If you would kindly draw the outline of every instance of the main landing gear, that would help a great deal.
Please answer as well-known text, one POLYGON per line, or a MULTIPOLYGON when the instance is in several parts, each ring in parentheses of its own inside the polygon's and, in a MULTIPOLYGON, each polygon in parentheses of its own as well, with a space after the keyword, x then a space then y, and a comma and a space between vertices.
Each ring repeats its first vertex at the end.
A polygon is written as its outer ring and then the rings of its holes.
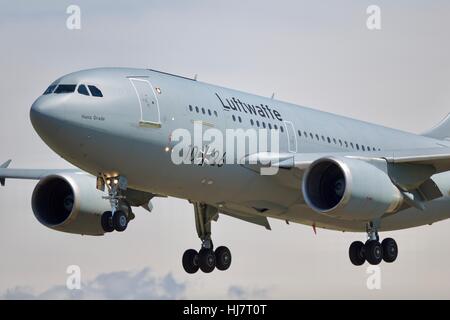
POLYGON ((216 221, 218 217, 218 212, 217 208, 201 203, 194 203, 196 228, 198 235, 202 242, 200 251, 198 252, 192 248, 184 252, 182 262, 183 267, 186 272, 191 274, 196 273, 199 269, 205 273, 211 273, 216 267, 218 270, 225 271, 230 267, 232 259, 230 250, 227 247, 221 246, 214 250, 213 243, 211 239, 211 222, 212 220, 216 221))
POLYGON ((365 263, 365 261, 372 265, 379 265, 383 259, 386 263, 391 263, 395 261, 398 255, 398 247, 396 241, 391 238, 386 238, 380 243, 377 229, 373 223, 369 223, 367 227, 368 240, 364 243, 360 241, 356 241, 351 244, 349 250, 349 256, 351 261, 354 265, 359 266, 365 263))
POLYGON ((110 200, 112 210, 104 212, 101 217, 101 223, 103 230, 107 233, 115 231, 122 232, 126 230, 128 223, 133 217, 132 213, 131 208, 127 203, 124 196, 122 195, 122 191, 125 191, 127 187, 127 182, 126 178, 119 176, 121 177, 109 178, 103 178, 105 177, 98 178, 103 180, 103 186, 106 186, 108 190, 108 196, 103 198, 110 200))

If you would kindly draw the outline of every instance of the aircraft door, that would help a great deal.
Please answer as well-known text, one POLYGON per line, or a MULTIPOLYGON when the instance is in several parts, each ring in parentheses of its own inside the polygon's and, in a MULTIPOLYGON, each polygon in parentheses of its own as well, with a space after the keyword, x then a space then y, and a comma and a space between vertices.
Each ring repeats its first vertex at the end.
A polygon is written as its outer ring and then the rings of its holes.
POLYGON ((294 126, 292 122, 288 121, 284 121, 286 132, 288 139, 288 148, 289 152, 296 153, 297 151, 297 138, 294 126))
POLYGON ((139 125, 145 127, 159 127, 161 126, 159 105, 157 97, 154 89, 151 83, 147 79, 141 78, 130 78, 130 80, 136 93, 139 104, 140 109, 141 117, 139 121, 139 125))

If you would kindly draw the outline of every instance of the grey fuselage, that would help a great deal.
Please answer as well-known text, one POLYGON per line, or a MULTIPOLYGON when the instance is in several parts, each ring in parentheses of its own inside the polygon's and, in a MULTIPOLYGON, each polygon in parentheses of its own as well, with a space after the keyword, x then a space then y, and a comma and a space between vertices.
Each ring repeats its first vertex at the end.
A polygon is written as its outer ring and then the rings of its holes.
MULTIPOLYGON (((221 207, 229 211, 249 216, 257 214, 324 228, 346 231, 365 231, 366 223, 359 221, 345 221, 322 215, 310 209, 304 202, 301 192, 301 178, 282 170, 275 176, 264 176, 241 165, 226 164, 222 166, 176 165, 172 162, 170 150, 173 146, 171 139, 172 132, 180 127, 193 131, 193 123, 200 120, 208 126, 224 131, 228 128, 254 128, 271 125, 284 128, 280 133, 280 153, 359 153, 363 156, 369 152, 419 148, 430 148, 449 143, 430 138, 266 98, 216 86, 177 76, 145 69, 101 68, 72 73, 57 80, 55 84, 95 85, 102 91, 103 97, 88 96, 77 93, 43 95, 36 100, 31 109, 31 119, 34 127, 43 140, 58 154, 77 167, 94 175, 105 173, 112 175, 119 174, 127 177, 130 188, 156 194, 172 196, 221 207), (272 209, 265 212, 255 212, 254 207, 267 207, 272 209), (144 90, 148 90, 144 96, 138 94, 144 90)), ((441 173, 433 177, 444 196, 429 203, 425 212, 412 208, 383 219, 379 230, 392 230, 419 226, 448 218, 450 214, 450 202, 448 198, 450 187, 450 173, 441 173)))

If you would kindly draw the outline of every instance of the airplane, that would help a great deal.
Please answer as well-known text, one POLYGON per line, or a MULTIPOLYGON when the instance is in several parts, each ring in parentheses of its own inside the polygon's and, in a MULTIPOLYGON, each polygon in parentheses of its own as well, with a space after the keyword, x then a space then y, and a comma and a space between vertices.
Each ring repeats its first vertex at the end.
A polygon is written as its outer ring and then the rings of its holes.
POLYGON ((193 206, 197 234, 201 243, 200 250, 189 249, 182 255, 182 266, 187 273, 221 271, 229 269, 232 259, 230 250, 226 246, 213 247, 211 224, 223 214, 270 230, 269 218, 330 230, 365 233, 365 240, 352 242, 347 253, 353 265, 392 263, 398 258, 398 246, 393 238, 385 238, 380 242, 379 232, 390 231, 432 224, 450 217, 450 115, 432 129, 419 135, 304 107, 201 82, 193 79, 150 69, 112 68, 97 68, 72 73, 55 80, 31 106, 30 119, 35 131, 52 150, 79 169, 56 170, 48 169, 12 169, 8 160, 0 167, 0 183, 4 186, 7 178, 38 180, 32 195, 32 210, 38 221, 48 228, 67 233, 97 236, 113 232, 123 232, 135 217, 132 207, 142 207, 149 211, 153 208, 152 199, 156 197, 174 197, 188 200, 193 206), (180 127, 193 134, 196 126, 224 133, 229 129, 264 130, 278 135, 278 145, 271 144, 265 149, 247 153, 238 160, 221 154, 221 162, 205 161, 208 154, 203 147, 188 149, 188 159, 197 149, 201 161, 177 164, 172 160, 177 144, 174 133, 180 127), (274 174, 262 174, 263 169, 274 169, 274 174))

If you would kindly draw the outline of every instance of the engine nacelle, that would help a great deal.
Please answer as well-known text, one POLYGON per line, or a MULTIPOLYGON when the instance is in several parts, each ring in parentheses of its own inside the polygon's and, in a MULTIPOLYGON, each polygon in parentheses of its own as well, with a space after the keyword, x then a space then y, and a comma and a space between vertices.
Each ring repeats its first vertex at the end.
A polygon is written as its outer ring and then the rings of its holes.
POLYGON ((385 213, 395 212, 402 205, 403 197, 399 190, 392 182, 387 173, 387 163, 383 160, 364 160, 340 157, 326 157, 315 161, 305 173, 302 188, 304 197, 307 204, 314 210, 325 215, 346 220, 359 220, 366 221, 381 217, 385 213))
POLYGON ((44 178, 38 183, 33 192, 32 199, 32 208, 35 216, 40 223, 52 229, 64 232, 86 235, 103 235, 104 231, 101 225, 101 216, 103 212, 111 210, 111 206, 109 201, 102 198, 107 194, 96 189, 96 178, 90 175, 82 173, 63 173, 55 175, 51 175, 44 178))

